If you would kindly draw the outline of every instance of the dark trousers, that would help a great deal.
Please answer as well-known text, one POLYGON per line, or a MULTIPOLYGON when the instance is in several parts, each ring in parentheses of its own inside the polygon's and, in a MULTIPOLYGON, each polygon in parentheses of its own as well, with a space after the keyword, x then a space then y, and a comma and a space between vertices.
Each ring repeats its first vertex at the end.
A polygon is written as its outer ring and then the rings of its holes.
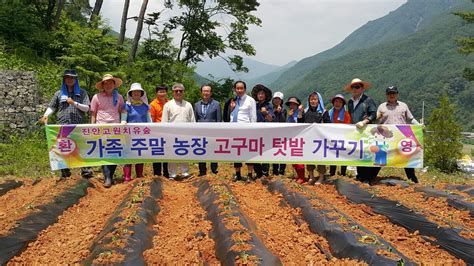
POLYGON ((102 168, 103 173, 104 177, 105 178, 109 178, 109 177, 113 179, 114 175, 117 165, 103 165, 102 168))
MULTIPOLYGON (((89 167, 82 167, 81 170, 81 176, 85 178, 89 178, 93 176, 93 173, 91 168, 89 167)), ((69 168, 65 168, 67 169, 61 169, 61 177, 69 177, 71 176, 71 172, 69 168)))
POLYGON ((412 180, 414 183, 418 183, 418 180, 415 173, 415 169, 413 168, 404 168, 405 172, 406 175, 408 179, 412 180))
MULTIPOLYGON (((330 166, 330 176, 334 176, 336 173, 337 166, 330 166)), ((347 166, 341 166, 341 174, 342 176, 346 176, 346 174, 347 166)))
POLYGON ((273 166, 273 175, 284 175, 286 168, 286 164, 275 164, 271 165, 273 166))
MULTIPOLYGON (((199 165, 199 173, 204 175, 207 174, 207 163, 203 162, 201 162, 197 165, 199 165)), ((218 169, 218 163, 214 162, 213 161, 210 165, 212 173, 217 173, 218 169)))
POLYGON ((157 162, 152 164, 153 168, 153 172, 155 176, 161 176, 162 174, 162 169, 163 171, 163 176, 165 177, 169 177, 168 167, 168 163, 164 162, 157 162))
POLYGON ((361 166, 357 167, 357 174, 356 179, 362 182, 369 181, 369 182, 375 179, 377 176, 381 168, 382 167, 364 167, 361 166))
MULTIPOLYGON (((243 164, 241 163, 234 163, 234 168, 238 168, 243 166, 243 164)), ((250 166, 255 164, 250 163, 246 163, 246 165, 250 165, 250 166)))
POLYGON ((257 177, 268 176, 269 174, 269 164, 267 163, 263 164, 254 164, 254 170, 256 174, 257 177))
POLYGON ((69 168, 67 168, 59 170, 61 171, 61 177, 66 178, 64 177, 69 177, 71 176, 71 172, 69 168))

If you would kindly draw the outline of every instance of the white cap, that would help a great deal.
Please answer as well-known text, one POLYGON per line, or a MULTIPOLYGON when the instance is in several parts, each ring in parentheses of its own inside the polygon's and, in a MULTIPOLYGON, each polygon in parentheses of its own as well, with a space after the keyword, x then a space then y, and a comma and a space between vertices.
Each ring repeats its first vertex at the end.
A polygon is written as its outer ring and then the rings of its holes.
POLYGON ((273 98, 280 98, 283 102, 284 97, 284 94, 283 93, 278 91, 279 92, 275 92, 273 96, 273 98))

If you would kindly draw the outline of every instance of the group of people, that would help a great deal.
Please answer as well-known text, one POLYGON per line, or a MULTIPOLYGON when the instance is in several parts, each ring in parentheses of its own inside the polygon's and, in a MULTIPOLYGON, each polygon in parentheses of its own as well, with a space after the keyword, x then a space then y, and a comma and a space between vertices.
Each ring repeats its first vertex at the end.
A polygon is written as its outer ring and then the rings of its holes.
MULTIPOLYGON (((234 82, 234 96, 227 100, 221 111, 221 104, 212 98, 212 87, 207 84, 201 86, 201 99, 193 105, 184 99, 185 89, 184 84, 176 83, 171 87, 173 100, 167 98, 169 88, 163 84, 155 87, 155 98, 150 104, 145 91, 139 83, 132 83, 125 99, 116 90, 122 85, 122 80, 109 74, 105 75, 95 86, 99 91, 90 101, 86 91, 79 87, 77 73, 73 70, 65 70, 61 89, 55 93, 41 121, 46 124, 50 115, 56 113, 58 124, 83 124, 86 113, 90 113, 90 123, 104 124, 111 123, 136 123, 151 122, 158 123, 187 122, 218 122, 241 123, 267 122, 280 123, 336 123, 353 124, 360 129, 371 123, 384 124, 418 124, 405 103, 398 101, 398 88, 393 86, 386 88, 387 101, 377 107, 373 99, 364 93, 372 84, 355 78, 345 87, 345 91, 352 94, 348 102, 342 94, 338 94, 331 98, 332 108, 326 110, 320 93, 316 91, 310 92, 305 105, 294 95, 285 100, 283 92, 273 92, 264 85, 258 84, 252 88, 250 95, 247 94, 247 84, 243 81, 234 82)), ((306 182, 311 185, 323 183, 327 170, 325 165, 313 165, 293 164, 296 174, 296 182, 302 184, 306 182), (313 173, 316 168, 317 176, 313 173)), ((234 162, 235 174, 232 181, 251 181, 270 175, 270 163, 246 163, 248 175, 242 175, 242 163, 234 162)), ((178 167, 181 171, 181 179, 190 177, 188 163, 156 162, 153 166, 153 175, 174 179, 178 178, 178 167)), ((381 167, 357 167, 356 179, 362 182, 369 182, 376 178, 381 167)), ((112 186, 116 165, 103 165, 104 187, 112 186)), ((272 175, 285 175, 286 164, 272 164, 272 175)), ((123 166, 124 183, 131 181, 132 165, 128 164, 123 166)), ((405 168, 406 176, 414 182, 418 182, 413 168, 405 168)), ((144 164, 135 164, 136 178, 143 177, 144 164)), ((199 176, 207 175, 207 164, 203 162, 199 164, 199 176)), ((86 178, 92 177, 91 168, 81 168, 81 175, 86 178)), ((68 178, 71 174, 69 169, 61 169, 61 179, 68 178)), ((218 174, 218 164, 214 162, 209 165, 212 173, 218 174)), ((337 166, 329 166, 330 176, 336 175, 337 166)), ((346 176, 346 166, 341 166, 340 174, 346 176)))

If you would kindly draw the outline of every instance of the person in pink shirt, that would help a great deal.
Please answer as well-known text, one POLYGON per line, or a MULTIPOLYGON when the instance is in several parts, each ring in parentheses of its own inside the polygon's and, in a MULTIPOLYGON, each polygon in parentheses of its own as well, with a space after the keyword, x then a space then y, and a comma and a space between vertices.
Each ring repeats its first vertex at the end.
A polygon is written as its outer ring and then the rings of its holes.
MULTIPOLYGON (((98 124, 121 123, 120 116, 124 102, 123 97, 118 92, 116 88, 120 87, 122 83, 121 79, 114 77, 110 74, 104 74, 102 81, 98 82, 95 86, 100 92, 94 95, 92 99, 90 108, 91 114, 91 124, 98 124)), ((113 178, 117 165, 103 165, 102 169, 104 177, 104 187, 108 188, 112 186, 113 182, 113 178)))

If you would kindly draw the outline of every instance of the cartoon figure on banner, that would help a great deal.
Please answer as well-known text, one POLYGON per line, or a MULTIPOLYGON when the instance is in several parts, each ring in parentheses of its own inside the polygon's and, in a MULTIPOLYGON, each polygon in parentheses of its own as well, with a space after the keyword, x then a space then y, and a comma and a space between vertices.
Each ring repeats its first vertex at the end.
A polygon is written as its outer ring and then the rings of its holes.
POLYGON ((375 138, 369 148, 371 152, 375 154, 375 158, 374 165, 384 166, 387 165, 387 154, 389 149, 389 145, 388 141, 393 137, 393 132, 387 127, 379 125, 379 126, 372 128, 370 132, 375 138))

